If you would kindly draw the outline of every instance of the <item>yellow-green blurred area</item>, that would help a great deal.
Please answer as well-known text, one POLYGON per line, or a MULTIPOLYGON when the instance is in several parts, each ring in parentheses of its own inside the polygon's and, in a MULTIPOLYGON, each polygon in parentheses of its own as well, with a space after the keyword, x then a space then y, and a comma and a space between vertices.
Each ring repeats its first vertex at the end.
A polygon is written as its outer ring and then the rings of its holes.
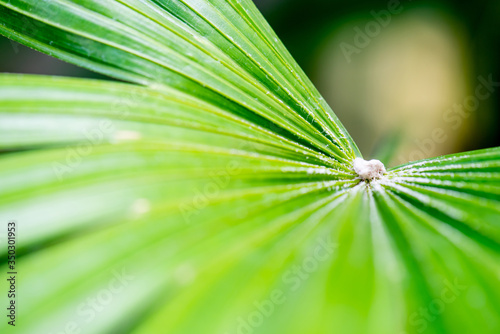
MULTIPOLYGON (((500 145, 498 106, 499 102, 500 76, 498 64, 500 33, 500 1, 484 0, 463 2, 440 0, 431 1, 313 0, 255 0, 256 4, 292 54, 309 76, 354 138, 365 158, 379 158, 390 166, 434 156, 500 145)), ((86 77, 102 77, 43 55, 2 38, 0 72, 53 74, 86 77)))
POLYGON ((500 2, 492 0, 474 1, 413 1, 273 0, 259 0, 258 4, 270 23, 315 84, 354 138, 365 158, 379 158, 392 165, 439 155, 499 145, 498 88, 495 83, 500 81, 498 65, 500 33, 500 2))

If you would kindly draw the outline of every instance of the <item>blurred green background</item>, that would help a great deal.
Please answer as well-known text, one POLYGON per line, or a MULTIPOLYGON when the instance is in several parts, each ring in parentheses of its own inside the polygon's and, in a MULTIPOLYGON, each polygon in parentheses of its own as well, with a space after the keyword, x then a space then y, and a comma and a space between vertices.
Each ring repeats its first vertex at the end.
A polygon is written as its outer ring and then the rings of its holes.
MULTIPOLYGON (((255 0, 256 4, 292 54, 315 84, 356 141, 365 158, 378 158, 391 166, 414 160, 445 154, 490 147, 500 146, 499 119, 499 100, 500 76, 498 62, 500 54, 500 1, 482 0, 471 2, 460 2, 448 0, 425 1, 321 0, 255 0)), ((0 41, 0 72, 30 73, 98 78, 104 77, 54 59, 3 38, 0 41)))

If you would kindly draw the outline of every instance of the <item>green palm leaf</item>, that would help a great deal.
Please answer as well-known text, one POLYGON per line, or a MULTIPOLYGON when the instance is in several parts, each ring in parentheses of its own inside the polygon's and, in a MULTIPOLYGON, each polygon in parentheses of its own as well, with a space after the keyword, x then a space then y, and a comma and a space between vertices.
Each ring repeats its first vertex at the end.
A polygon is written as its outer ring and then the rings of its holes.
MULTIPOLYGON (((26 333, 496 333, 500 332, 500 148, 464 153, 420 161, 390 169, 381 179, 361 180, 353 169, 353 160, 361 155, 347 132, 250 1, 195 0, 152 0, 80 1, 0 0, 1 34, 56 57, 129 83, 3 74, 0 78, 0 163, 0 220, 17 220, 18 311, 15 329, 3 321, 0 328, 26 333)), ((7 247, 3 248, 2 272, 8 272, 7 247)))

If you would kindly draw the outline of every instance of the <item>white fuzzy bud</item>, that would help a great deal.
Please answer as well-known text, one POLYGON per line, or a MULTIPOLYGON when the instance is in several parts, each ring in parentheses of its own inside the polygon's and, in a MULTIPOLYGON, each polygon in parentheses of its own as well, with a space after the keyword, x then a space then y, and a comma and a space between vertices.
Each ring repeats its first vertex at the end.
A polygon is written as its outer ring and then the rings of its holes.
POLYGON ((354 170, 358 175, 360 179, 365 180, 372 180, 377 178, 381 178, 386 172, 384 164, 380 161, 375 159, 367 161, 361 158, 355 158, 353 162, 353 166, 354 170))

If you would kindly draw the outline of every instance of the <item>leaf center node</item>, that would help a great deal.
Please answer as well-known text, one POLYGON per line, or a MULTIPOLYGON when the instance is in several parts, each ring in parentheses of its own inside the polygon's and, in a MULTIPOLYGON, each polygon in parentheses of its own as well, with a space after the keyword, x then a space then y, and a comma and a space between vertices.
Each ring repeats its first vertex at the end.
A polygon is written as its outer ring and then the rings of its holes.
POLYGON ((368 181, 381 178, 386 172, 385 166, 381 161, 374 159, 368 161, 361 158, 355 158, 353 162, 353 167, 354 171, 358 174, 358 178, 363 180, 368 181))

